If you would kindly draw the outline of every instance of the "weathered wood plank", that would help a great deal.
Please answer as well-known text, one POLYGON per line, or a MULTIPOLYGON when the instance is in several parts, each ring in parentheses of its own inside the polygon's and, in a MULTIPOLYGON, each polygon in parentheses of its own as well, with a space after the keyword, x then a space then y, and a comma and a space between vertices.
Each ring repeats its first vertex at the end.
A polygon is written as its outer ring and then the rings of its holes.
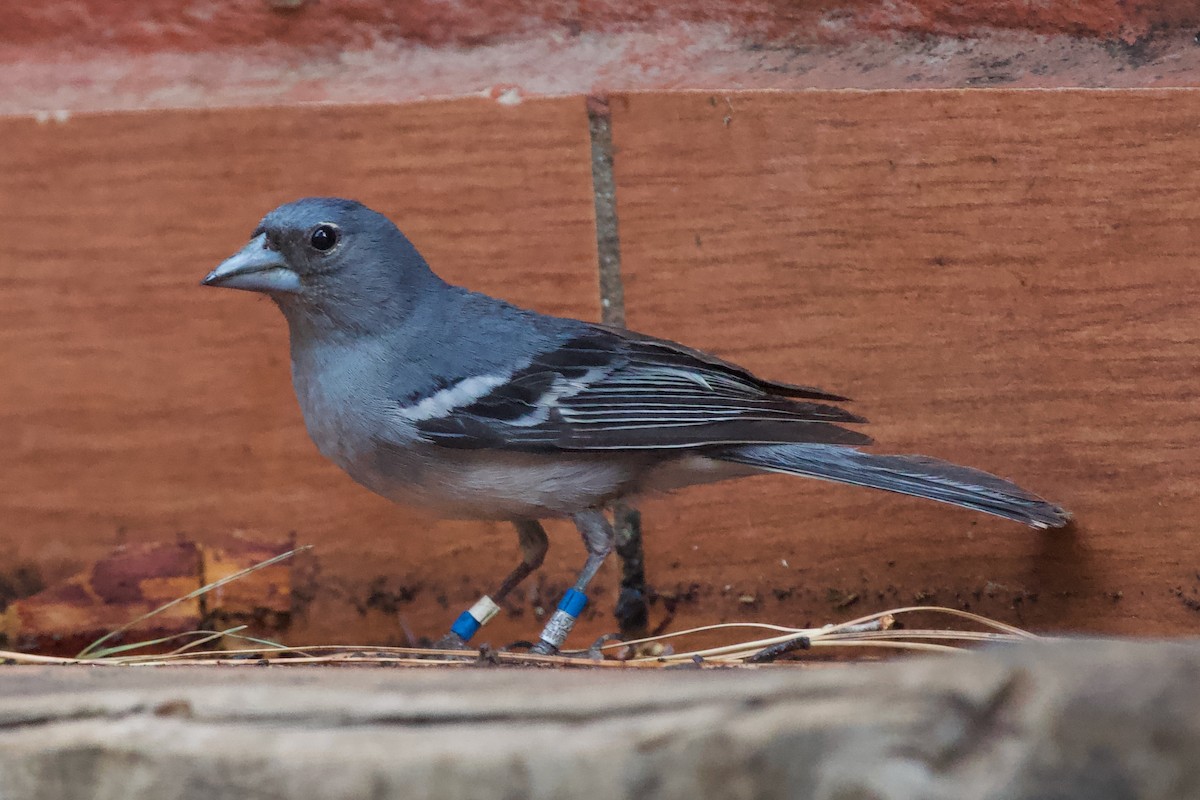
POLYGON ((775 378, 814 384, 855 397, 883 451, 928 453, 1007 475, 1073 509, 1080 523, 1076 533, 1033 534, 1017 526, 919 501, 783 478, 768 478, 694 491, 647 507, 648 566, 658 587, 694 586, 706 616, 822 622, 847 605, 865 611, 922 600, 958 605, 1033 627, 1133 633, 1191 633, 1197 629, 1200 495, 1196 361, 1200 336, 1200 147, 1200 91, 1125 92, 813 92, 798 94, 655 94, 612 97, 618 200, 627 316, 630 326, 706 348, 775 378))
POLYGON ((395 670, 283 668, 0 668, 0 791, 7 800, 71 797, 173 800, 219 797, 270 798, 629 798, 944 798, 1075 799, 1192 797, 1200 792, 1200 698, 1193 689, 1200 661, 1197 646, 1076 642, 1038 643, 974 654, 830 668, 699 671, 395 670))

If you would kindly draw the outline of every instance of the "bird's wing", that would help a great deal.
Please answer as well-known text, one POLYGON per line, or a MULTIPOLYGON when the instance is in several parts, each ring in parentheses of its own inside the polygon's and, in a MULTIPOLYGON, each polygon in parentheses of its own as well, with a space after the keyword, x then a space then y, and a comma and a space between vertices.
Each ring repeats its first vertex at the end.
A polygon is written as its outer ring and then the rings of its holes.
POLYGON ((740 367, 670 342, 598 325, 588 327, 569 340, 536 354, 528 363, 512 373, 469 377, 413 404, 393 410, 425 440, 448 448, 501 449, 527 452, 682 449, 741 443, 783 443, 870 444, 869 436, 837 426, 866 420, 826 402, 846 399, 817 389, 762 380, 740 367))

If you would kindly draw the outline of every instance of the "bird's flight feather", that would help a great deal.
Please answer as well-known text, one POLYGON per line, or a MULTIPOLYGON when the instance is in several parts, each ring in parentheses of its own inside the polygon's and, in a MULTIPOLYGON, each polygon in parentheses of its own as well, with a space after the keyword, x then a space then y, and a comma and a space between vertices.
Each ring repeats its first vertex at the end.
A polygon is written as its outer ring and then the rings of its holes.
POLYGON ((871 438, 839 426, 865 422, 861 417, 817 399, 833 401, 846 399, 814 388, 765 381, 732 364, 665 341, 602 326, 587 326, 584 332, 533 356, 528 363, 487 393, 436 418, 420 420, 415 427, 423 438, 439 445, 456 448, 496 448, 525 451, 639 450, 696 448, 735 443, 816 443, 854 445, 869 444, 871 438))

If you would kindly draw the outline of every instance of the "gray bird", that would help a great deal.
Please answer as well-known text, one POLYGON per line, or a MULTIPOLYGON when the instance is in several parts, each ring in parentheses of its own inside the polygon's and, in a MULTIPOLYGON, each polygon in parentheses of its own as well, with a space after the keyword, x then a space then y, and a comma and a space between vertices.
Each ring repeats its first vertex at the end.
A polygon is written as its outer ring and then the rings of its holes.
POLYGON ((868 454, 856 449, 872 439, 846 427, 866 420, 833 404, 848 399, 816 388, 766 380, 709 354, 624 329, 536 313, 442 281, 392 221, 355 201, 309 197, 281 206, 263 217, 247 245, 209 274, 202 284, 265 293, 279 306, 289 325, 293 383, 309 434, 321 453, 370 490, 398 503, 424 507, 446 517, 512 521, 518 530, 522 560, 495 591, 459 617, 442 644, 461 646, 497 611, 497 604, 542 563, 549 542, 538 519, 570 516, 587 547, 587 562, 534 647, 537 652, 556 652, 586 602, 586 587, 614 546, 614 533, 602 510, 616 499, 769 472, 798 475, 928 498, 1043 528, 1064 527, 1068 512, 997 476, 924 456, 868 454))

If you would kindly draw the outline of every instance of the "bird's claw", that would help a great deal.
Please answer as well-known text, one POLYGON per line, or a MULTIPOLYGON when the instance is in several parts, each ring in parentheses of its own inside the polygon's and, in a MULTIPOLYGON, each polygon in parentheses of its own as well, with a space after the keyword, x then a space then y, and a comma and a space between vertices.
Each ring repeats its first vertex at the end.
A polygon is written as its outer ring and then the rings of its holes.
POLYGON ((555 655, 566 658, 581 659, 596 661, 604 660, 602 647, 610 642, 620 640, 620 636, 616 634, 605 634, 600 637, 586 650, 564 652, 545 640, 541 640, 529 648, 530 654, 543 655, 555 655))
POLYGON ((474 649, 458 634, 452 631, 449 632, 440 639, 433 643, 432 649, 439 650, 453 650, 462 651, 474 649))
POLYGON ((530 647, 529 652, 536 655, 558 655, 559 651, 558 647, 543 639, 535 643, 530 647))

